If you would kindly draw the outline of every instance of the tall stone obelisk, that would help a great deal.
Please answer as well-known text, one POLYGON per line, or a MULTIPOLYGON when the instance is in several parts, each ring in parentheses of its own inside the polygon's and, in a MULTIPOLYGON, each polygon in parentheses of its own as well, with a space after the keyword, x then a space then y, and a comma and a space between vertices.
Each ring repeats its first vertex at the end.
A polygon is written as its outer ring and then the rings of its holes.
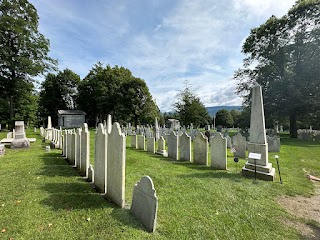
POLYGON ((268 144, 266 138, 265 122, 262 92, 261 86, 257 85, 252 88, 251 118, 250 119, 250 138, 248 144, 248 152, 261 154, 261 159, 256 159, 249 158, 242 170, 242 174, 248 176, 255 176, 260 179, 271 181, 273 181, 275 176, 275 170, 272 166, 272 164, 268 162, 268 144), (256 168, 256 173, 254 172, 256 168))

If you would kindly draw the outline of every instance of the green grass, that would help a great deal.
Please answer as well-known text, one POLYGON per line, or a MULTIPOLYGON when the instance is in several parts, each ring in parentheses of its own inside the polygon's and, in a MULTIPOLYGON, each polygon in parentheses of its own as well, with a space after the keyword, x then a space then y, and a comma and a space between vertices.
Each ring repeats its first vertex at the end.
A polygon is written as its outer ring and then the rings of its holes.
MULTIPOLYGON (((61 157, 60 150, 45 151, 45 146, 50 143, 42 143, 39 134, 28 131, 27 137, 37 137, 37 142, 32 144, 31 149, 21 150, 6 149, 6 155, 0 158, 0 229, 5 229, 5 233, 0 233, 0 239, 165 239, 301 239, 297 230, 282 225, 281 219, 288 218, 298 221, 277 204, 276 197, 284 195, 301 195, 310 196, 315 193, 313 184, 305 178, 305 171, 320 177, 320 166, 318 158, 320 154, 320 146, 312 142, 304 142, 282 135, 281 143, 280 163, 283 185, 279 184, 278 177, 274 183, 241 177, 240 169, 245 163, 244 159, 240 160, 237 171, 232 155, 228 151, 228 171, 220 171, 186 162, 175 161, 130 148, 130 138, 127 139, 126 168, 126 198, 127 208, 121 209, 106 200, 99 194, 61 157), (129 212, 134 184, 144 175, 149 175, 153 180, 159 201, 157 230, 154 234, 147 233, 143 227, 129 212)), ((276 167, 273 153, 269 153, 269 161, 276 167)), ((95 133, 91 131, 92 147, 95 133)), ((0 132, 0 140, 7 134, 0 132)), ((93 160, 93 149, 90 156, 93 160)))

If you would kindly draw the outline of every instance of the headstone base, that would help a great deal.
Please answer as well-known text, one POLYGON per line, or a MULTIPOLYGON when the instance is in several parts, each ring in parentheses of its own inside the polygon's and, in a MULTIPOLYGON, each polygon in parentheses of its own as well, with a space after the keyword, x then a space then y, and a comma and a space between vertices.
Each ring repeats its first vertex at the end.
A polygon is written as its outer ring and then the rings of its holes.
MULTIPOLYGON (((275 168, 272 168, 272 164, 270 163, 269 162, 266 166, 258 165, 257 163, 256 168, 256 177, 259 179, 269 181, 274 181, 275 175, 275 168)), ((242 175, 244 176, 255 177, 255 164, 253 164, 248 162, 247 161, 245 165, 242 169, 242 175)))
POLYGON ((30 141, 28 139, 24 138, 25 139, 14 139, 11 144, 11 148, 13 149, 22 148, 29 148, 30 146, 30 141))
POLYGON ((159 148, 156 152, 156 154, 161 155, 165 157, 168 157, 168 152, 165 150, 159 150, 159 148))

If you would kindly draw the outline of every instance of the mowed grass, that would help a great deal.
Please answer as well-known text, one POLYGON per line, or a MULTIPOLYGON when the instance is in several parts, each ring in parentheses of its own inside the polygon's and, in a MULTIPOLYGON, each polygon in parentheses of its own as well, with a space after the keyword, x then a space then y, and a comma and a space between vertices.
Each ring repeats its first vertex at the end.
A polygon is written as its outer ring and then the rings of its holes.
MULTIPOLYGON (((0 239, 149 239, 301 239, 300 234, 294 229, 283 225, 282 220, 304 221, 289 215, 277 202, 276 197, 284 195, 300 195, 311 196, 314 192, 314 186, 305 176, 307 172, 320 177, 320 166, 319 162, 320 146, 312 142, 303 142, 283 135, 281 141, 280 165, 283 184, 279 183, 278 174, 275 183, 241 177, 240 171, 246 161, 241 158, 237 168, 233 160, 232 154, 228 151, 228 171, 220 171, 186 162, 175 161, 142 151, 130 148, 130 137, 127 138, 126 167, 126 208, 122 209, 107 201, 98 193, 62 158, 60 150, 45 151, 45 146, 50 143, 42 143, 39 134, 28 131, 27 137, 37 137, 37 142, 32 144, 31 149, 16 150, 6 149, 6 154, 0 158, 0 231, 0 239), (157 231, 149 234, 140 223, 129 212, 134 184, 144 175, 149 175, 153 180, 159 201, 157 231)), ((274 153, 269 153, 269 161, 276 167, 274 153)), ((7 135, 1 131, 0 140, 7 135)), ((91 130, 91 140, 95 133, 91 130)))

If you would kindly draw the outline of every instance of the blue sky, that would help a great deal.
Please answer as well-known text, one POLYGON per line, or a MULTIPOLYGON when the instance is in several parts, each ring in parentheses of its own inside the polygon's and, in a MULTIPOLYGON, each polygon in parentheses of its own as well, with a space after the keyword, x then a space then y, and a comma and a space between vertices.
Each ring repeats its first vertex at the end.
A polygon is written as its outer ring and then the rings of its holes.
POLYGON ((93 65, 99 61, 105 64, 122 66, 128 68, 134 76, 145 80, 153 97, 161 111, 171 111, 179 91, 183 89, 187 80, 191 86, 193 90, 206 106, 233 105, 242 105, 242 99, 235 94, 236 83, 232 78, 234 71, 241 67, 244 56, 241 52, 241 46, 253 27, 257 27, 263 23, 272 15, 283 16, 293 4, 295 0, 172 0, 57 0, 53 1, 29 0, 36 8, 40 19, 39 30, 44 36, 50 40, 50 56, 59 60, 59 70, 68 68, 79 74, 82 79, 88 74, 93 65))

